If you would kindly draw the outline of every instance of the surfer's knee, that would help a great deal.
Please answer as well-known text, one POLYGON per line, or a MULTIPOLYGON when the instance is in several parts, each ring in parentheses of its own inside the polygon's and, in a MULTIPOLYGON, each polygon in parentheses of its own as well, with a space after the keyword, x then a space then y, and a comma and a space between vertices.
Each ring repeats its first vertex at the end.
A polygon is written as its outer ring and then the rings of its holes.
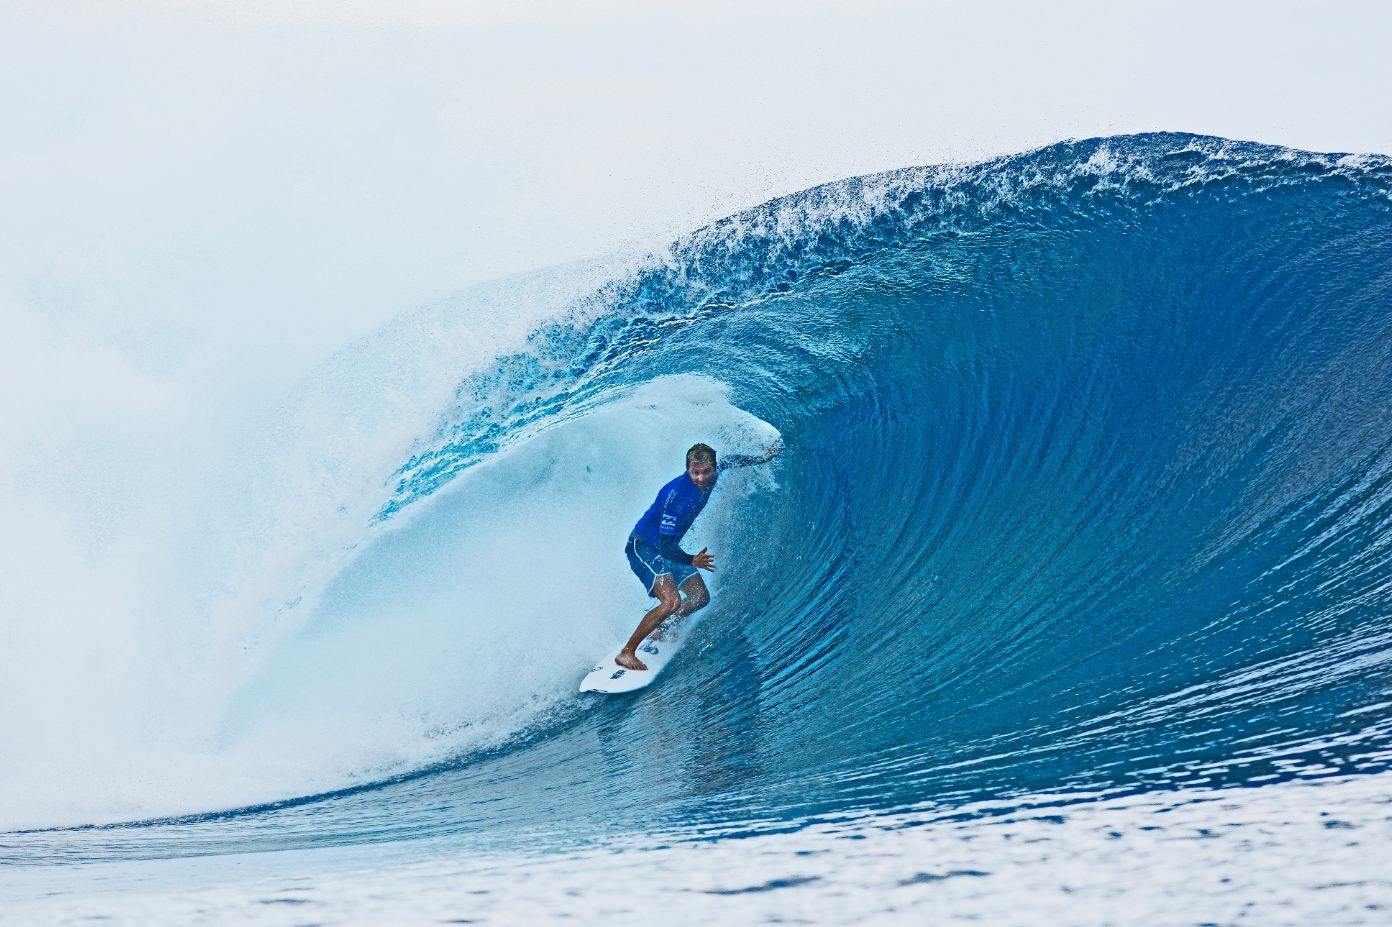
POLYGON ((669 593, 664 590, 658 594, 659 602, 658 608, 664 613, 664 617, 675 613, 681 605, 681 600, 679 595, 674 589, 669 593))

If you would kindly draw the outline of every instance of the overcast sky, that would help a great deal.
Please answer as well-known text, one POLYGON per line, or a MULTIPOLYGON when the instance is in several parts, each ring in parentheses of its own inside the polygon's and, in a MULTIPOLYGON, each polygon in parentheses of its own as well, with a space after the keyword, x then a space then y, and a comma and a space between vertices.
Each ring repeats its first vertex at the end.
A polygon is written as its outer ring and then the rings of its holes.
POLYGON ((857 2, 541 3, 303 0, 239 2, 6 2, 0 9, 0 325, 10 353, 60 349, 78 367, 97 353, 147 387, 206 377, 223 384, 282 384, 347 340, 406 310, 484 279, 666 240, 715 217, 825 180, 907 165, 980 158, 1073 137, 1154 130, 1202 132, 1321 150, 1392 151, 1392 70, 1386 48, 1392 7, 1377 3, 857 2))

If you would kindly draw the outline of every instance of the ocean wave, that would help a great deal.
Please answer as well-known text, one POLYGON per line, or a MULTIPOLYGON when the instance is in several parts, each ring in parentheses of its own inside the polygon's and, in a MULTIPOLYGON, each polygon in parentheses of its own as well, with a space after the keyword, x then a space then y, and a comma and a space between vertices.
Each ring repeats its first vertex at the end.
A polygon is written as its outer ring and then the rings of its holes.
MULTIPOLYGON (((251 846, 273 821, 279 842, 367 842, 420 834, 492 841, 577 839, 600 831, 792 820, 823 813, 1022 802, 1031 794, 1066 791, 1105 796, 1383 771, 1391 754, 1392 534, 1392 162, 1169 133, 1076 141, 973 165, 915 168, 832 183, 729 217, 557 296, 489 302, 467 297, 410 316, 336 360, 360 391, 385 371, 472 343, 472 362, 438 365, 362 413, 338 373, 310 392, 340 401, 373 453, 352 461, 359 491, 331 543, 319 533, 320 570, 278 586, 296 615, 211 719, 213 757, 254 756, 280 769, 256 779, 275 803, 216 817, 224 845, 251 846), (583 668, 638 620, 644 600, 618 554, 626 530, 695 439, 742 451, 778 433, 787 449, 767 470, 730 483, 698 529, 722 562, 711 616, 662 684, 637 699, 583 700, 572 689, 583 668)), ((104 836, 34 838, 35 854, 104 836)), ((207 818, 153 826, 165 835, 196 831, 207 818)))

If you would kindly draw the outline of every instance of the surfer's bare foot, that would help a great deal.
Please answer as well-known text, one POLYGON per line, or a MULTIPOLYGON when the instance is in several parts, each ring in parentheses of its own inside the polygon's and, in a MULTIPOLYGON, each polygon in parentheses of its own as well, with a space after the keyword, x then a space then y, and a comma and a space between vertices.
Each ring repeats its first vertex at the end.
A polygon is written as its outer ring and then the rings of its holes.
POLYGON ((628 651, 621 651, 614 660, 620 666, 631 670, 642 671, 647 669, 646 665, 637 658, 635 653, 628 651))

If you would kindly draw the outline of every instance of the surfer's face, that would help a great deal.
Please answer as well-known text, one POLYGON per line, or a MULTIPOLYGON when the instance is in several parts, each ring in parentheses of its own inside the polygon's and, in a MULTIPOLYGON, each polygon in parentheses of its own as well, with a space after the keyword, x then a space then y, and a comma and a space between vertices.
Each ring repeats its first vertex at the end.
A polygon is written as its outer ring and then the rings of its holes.
POLYGON ((703 491, 709 490, 714 483, 716 468, 710 461, 698 460, 688 464, 687 471, 688 475, 697 488, 703 491))

